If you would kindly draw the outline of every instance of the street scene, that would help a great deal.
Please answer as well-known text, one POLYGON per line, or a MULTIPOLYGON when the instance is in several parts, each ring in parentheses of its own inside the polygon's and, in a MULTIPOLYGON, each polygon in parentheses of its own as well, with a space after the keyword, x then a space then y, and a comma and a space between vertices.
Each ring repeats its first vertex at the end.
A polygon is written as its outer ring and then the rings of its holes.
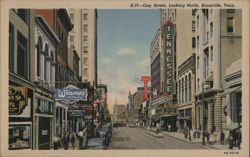
POLYGON ((238 9, 76 9, 65 9, 9 9, 9 16, 9 135, 9 150, 91 150, 104 150, 165 149, 238 150, 242 149, 242 100, 242 10, 238 9))

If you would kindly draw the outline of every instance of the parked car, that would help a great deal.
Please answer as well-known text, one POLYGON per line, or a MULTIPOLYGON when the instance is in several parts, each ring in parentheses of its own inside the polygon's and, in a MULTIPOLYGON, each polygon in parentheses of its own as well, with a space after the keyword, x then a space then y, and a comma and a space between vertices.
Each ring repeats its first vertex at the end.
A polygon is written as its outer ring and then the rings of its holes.
POLYGON ((87 149, 107 149, 107 146, 104 145, 103 140, 102 138, 89 138, 88 141, 87 145, 87 149))
POLYGON ((108 146, 109 143, 111 138, 110 133, 107 129, 103 128, 100 128, 96 130, 96 135, 97 137, 102 139, 104 144, 104 145, 108 146))

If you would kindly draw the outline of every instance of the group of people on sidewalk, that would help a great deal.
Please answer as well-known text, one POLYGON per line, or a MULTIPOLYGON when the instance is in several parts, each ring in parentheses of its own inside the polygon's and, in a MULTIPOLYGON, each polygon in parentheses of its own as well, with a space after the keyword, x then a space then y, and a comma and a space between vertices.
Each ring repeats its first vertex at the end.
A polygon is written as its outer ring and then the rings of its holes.
POLYGON ((56 150, 62 147, 62 143, 63 145, 63 147, 66 151, 69 147, 69 143, 71 143, 73 149, 75 149, 76 145, 76 141, 78 137, 79 143, 79 149, 84 149, 87 145, 87 132, 85 127, 84 129, 80 129, 80 130, 77 135, 74 131, 66 131, 62 139, 61 139, 59 135, 55 135, 53 139, 53 146, 54 150, 56 150))

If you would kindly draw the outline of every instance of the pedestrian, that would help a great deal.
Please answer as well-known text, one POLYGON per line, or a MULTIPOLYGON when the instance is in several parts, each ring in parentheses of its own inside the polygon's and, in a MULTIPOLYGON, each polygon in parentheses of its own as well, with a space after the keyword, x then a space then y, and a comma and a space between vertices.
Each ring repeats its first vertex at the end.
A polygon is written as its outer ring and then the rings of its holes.
POLYGON ((222 131, 220 135, 221 145, 224 145, 225 135, 223 131, 222 131))
POLYGON ((83 130, 81 129, 78 133, 79 145, 79 149, 82 149, 83 139, 83 130))
POLYGON ((72 133, 70 135, 70 140, 72 145, 73 151, 75 147, 76 135, 74 131, 72 131, 72 133))
POLYGON ((233 149, 234 142, 233 139, 233 134, 231 132, 229 139, 229 149, 233 149))
POLYGON ((187 139, 188 133, 188 131, 186 127, 184 130, 185 139, 187 139))
POLYGON ((59 147, 59 137, 55 134, 53 138, 53 146, 54 150, 57 150, 59 147))
POLYGON ((69 132, 66 132, 63 138, 64 149, 67 150, 69 145, 68 146, 70 139, 69 132))
POLYGON ((169 133, 171 129, 171 125, 169 123, 168 127, 168 131, 169 133))
POLYGON ((237 146, 238 144, 238 149, 240 149, 240 147, 242 139, 240 138, 242 138, 242 134, 240 130, 239 129, 238 137, 238 141, 237 146))
POLYGON ((158 122, 156 125, 157 136, 160 130, 160 124, 158 122))
POLYGON ((87 131, 86 126, 83 131, 83 148, 86 148, 87 146, 87 131))
POLYGON ((189 131, 189 141, 193 140, 192 139, 192 136, 193 132, 191 128, 189 131))

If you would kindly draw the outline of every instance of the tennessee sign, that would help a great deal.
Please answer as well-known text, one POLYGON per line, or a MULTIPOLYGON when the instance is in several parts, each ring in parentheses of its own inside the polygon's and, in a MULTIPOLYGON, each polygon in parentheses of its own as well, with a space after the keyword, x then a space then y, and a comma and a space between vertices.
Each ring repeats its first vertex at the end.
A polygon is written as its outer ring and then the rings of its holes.
POLYGON ((165 57, 166 65, 166 92, 168 93, 172 93, 173 91, 173 49, 174 45, 173 40, 174 27, 171 21, 170 23, 170 20, 164 28, 165 36, 165 53, 166 59, 165 57))
POLYGON ((62 89, 55 89, 55 96, 54 94, 55 100, 65 101, 63 102, 71 103, 71 104, 81 100, 83 101, 87 101, 87 95, 88 97, 87 90, 86 88, 82 89, 80 89, 74 86, 70 85, 71 86, 68 86, 62 89))

